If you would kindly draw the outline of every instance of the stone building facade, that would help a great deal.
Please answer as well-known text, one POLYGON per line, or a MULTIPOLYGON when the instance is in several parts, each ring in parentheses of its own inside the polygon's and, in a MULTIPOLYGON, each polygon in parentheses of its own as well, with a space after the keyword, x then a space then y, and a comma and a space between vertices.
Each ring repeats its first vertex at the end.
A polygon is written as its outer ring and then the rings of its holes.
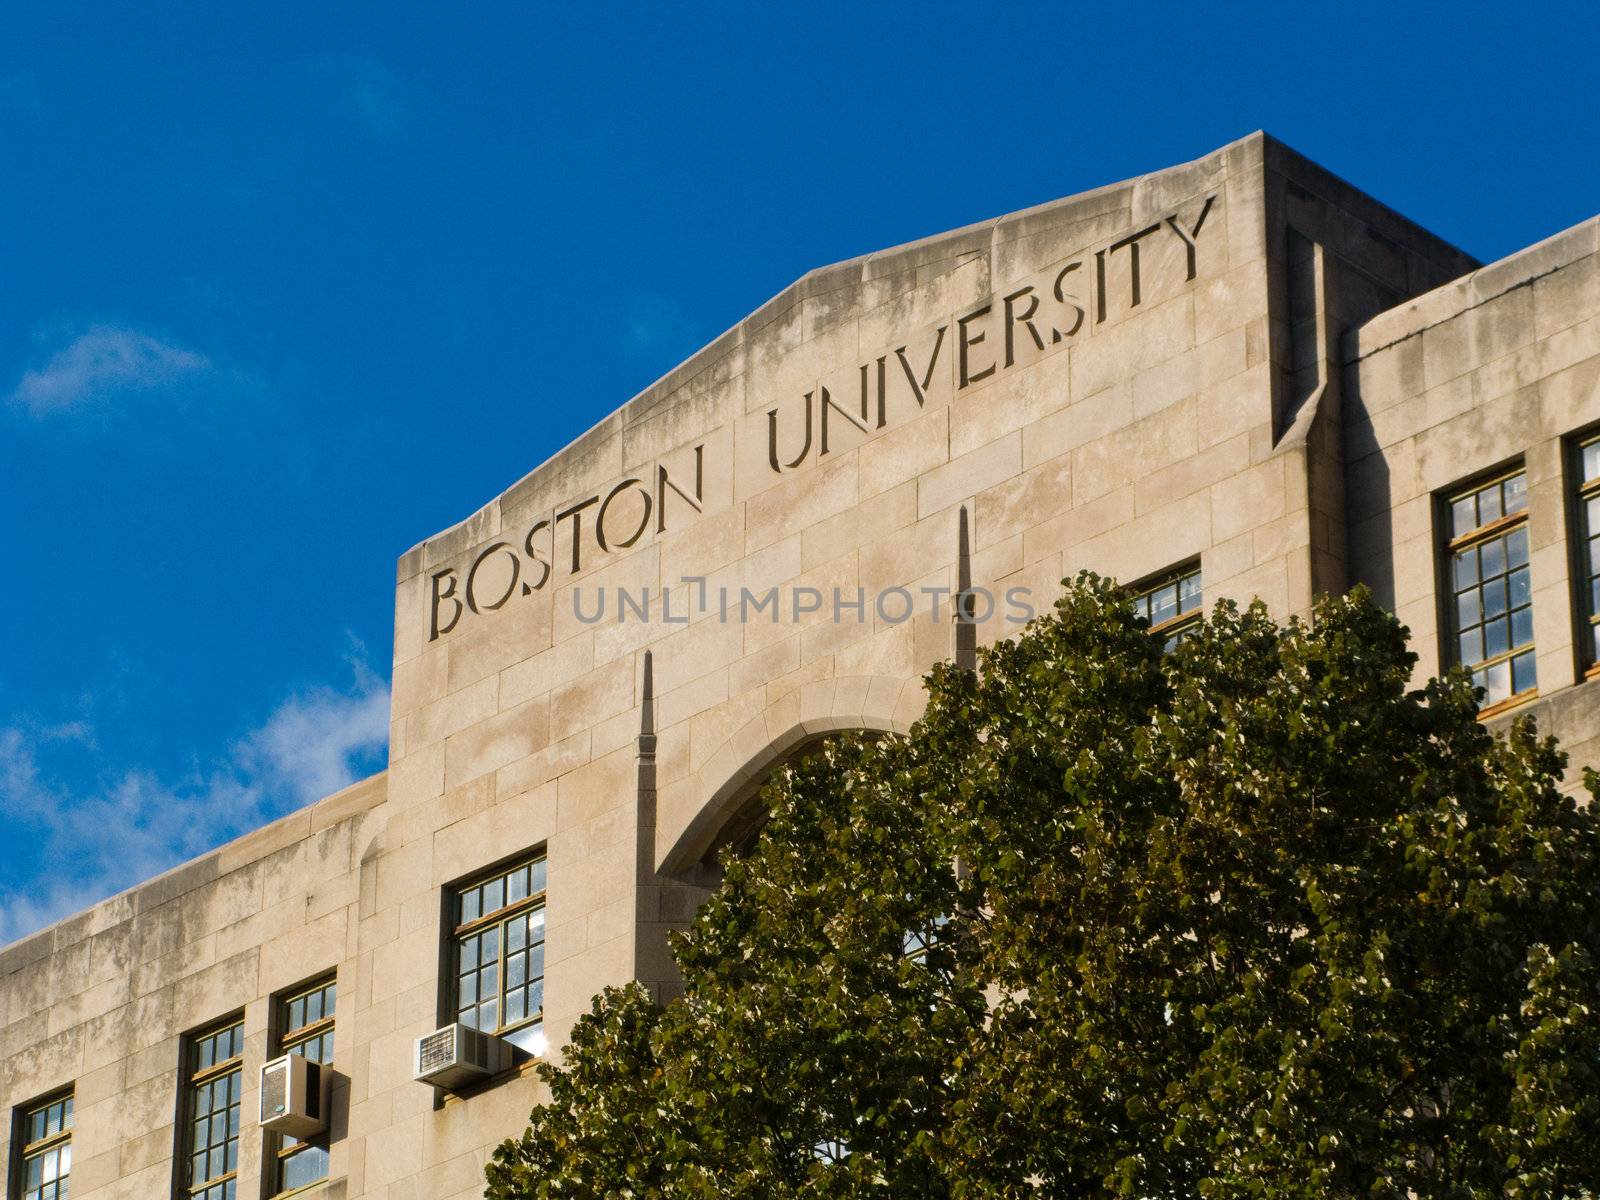
POLYGON ((69 1155, 71 1194, 82 1200, 209 1196, 452 1200, 478 1195, 488 1149, 521 1128, 538 1092, 528 1064, 565 1033, 601 986, 631 979, 672 987, 664 933, 684 923, 714 876, 715 851, 749 826, 752 792, 775 764, 833 730, 909 730, 929 665, 1006 634, 1083 567, 1138 585, 1170 634, 1201 601, 1262 598, 1277 616, 1306 612, 1317 595, 1363 581, 1413 629, 1421 678, 1459 659, 1477 668, 1496 711, 1533 711, 1581 763, 1600 762, 1594 619, 1600 598, 1600 378, 1600 218, 1486 267, 1260 133, 1182 166, 810 273, 470 517, 399 559, 388 770, 0 952, 0 1088, 12 1195, 46 1196, 69 1155), (260 1066, 287 1049, 332 1063, 329 1132, 299 1145, 256 1124, 260 1066), (506 1033, 521 1049, 508 1071, 452 1094, 413 1080, 415 1039, 455 1019, 506 1033), (952 621, 951 591, 973 586, 976 626, 952 621))

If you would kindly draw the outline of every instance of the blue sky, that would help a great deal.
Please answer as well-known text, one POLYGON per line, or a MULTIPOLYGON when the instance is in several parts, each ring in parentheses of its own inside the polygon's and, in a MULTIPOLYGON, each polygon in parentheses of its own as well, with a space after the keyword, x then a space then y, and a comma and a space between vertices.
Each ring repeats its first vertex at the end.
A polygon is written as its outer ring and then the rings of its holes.
POLYGON ((1024 4, 677 5, 184 3, 117 5, 11 0, 0 12, 0 543, 8 570, 0 599, 0 938, 11 939, 383 765, 394 559, 417 541, 463 517, 807 269, 1188 159, 1261 126, 1483 259, 1495 258, 1600 211, 1600 108, 1593 4, 1024 4))

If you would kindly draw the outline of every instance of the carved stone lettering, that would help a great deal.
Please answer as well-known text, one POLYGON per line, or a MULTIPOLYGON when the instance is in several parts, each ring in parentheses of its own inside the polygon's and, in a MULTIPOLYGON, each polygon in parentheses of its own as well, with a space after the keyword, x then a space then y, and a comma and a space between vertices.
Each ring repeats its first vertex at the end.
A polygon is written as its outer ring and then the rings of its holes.
POLYGON ((959 379, 958 388, 964 389, 993 375, 997 368, 994 362, 979 370, 973 371, 969 362, 969 352, 985 341, 986 332, 969 332, 968 325, 989 314, 993 306, 988 304, 957 319, 959 332, 958 345, 958 363, 959 379))
POLYGON ((431 598, 430 641, 453 630, 460 619, 464 606, 456 596, 457 584, 455 570, 448 568, 435 573, 431 579, 432 594, 431 598), (446 601, 455 607, 446 622, 440 624, 440 607, 446 601), (440 584, 448 580, 448 587, 441 588, 440 584))
MULTIPOLYGON (((790 401, 779 400, 765 409, 766 467, 776 475, 794 471, 948 400, 952 380, 958 392, 1024 366, 1110 319, 1109 290, 1114 286, 1129 311, 1144 304, 1147 287, 1142 247, 1157 234, 1177 238, 1185 250, 1185 284, 1194 282, 1199 272, 1199 242, 1217 198, 1204 196, 1191 221, 1181 212, 1073 256, 990 297, 987 302, 853 365, 853 379, 845 368, 790 401), (890 404, 891 381, 898 397, 902 376, 912 404, 890 404), (953 328, 954 362, 944 348, 953 328), (1092 254, 1093 274, 1084 270, 1092 254)), ((430 641, 451 633, 466 615, 493 612, 546 587, 558 572, 577 576, 595 556, 622 552, 703 514, 707 507, 707 446, 732 451, 732 429, 725 427, 696 444, 672 451, 666 461, 642 465, 615 485, 566 504, 530 523, 518 542, 496 541, 476 552, 469 565, 438 570, 429 577, 430 641), (565 538, 565 554, 556 547, 565 538)))
POLYGON ((1187 281, 1193 282, 1197 275, 1197 239, 1215 200, 1215 195, 1206 197, 1204 204, 1192 228, 1188 232, 1184 230, 1176 215, 1165 217, 1165 223, 1183 242, 1186 250, 1187 272, 1187 281))
POLYGON ((768 440, 769 462, 774 473, 796 468, 804 462, 810 451, 812 440, 812 415, 814 392, 807 392, 804 398, 804 413, 803 424, 804 440, 797 455, 791 461, 781 462, 778 448, 779 436, 779 407, 768 411, 768 440))
POLYGON ((552 573, 551 563, 544 550, 534 544, 541 533, 548 533, 551 529, 551 522, 547 520, 539 520, 530 528, 524 540, 524 551, 532 568, 537 569, 539 573, 536 580, 529 579, 523 583, 522 592, 526 595, 545 586, 552 573))
POLYGON ((924 407, 948 326, 940 326, 937 330, 934 344, 929 356, 928 362, 920 377, 913 369, 906 356, 907 346, 901 346, 895 350, 895 354, 905 373, 906 378, 912 389, 918 408, 924 407))
POLYGON ((643 536, 649 526, 653 503, 652 493, 636 478, 628 478, 615 485, 606 495, 595 518, 595 534, 599 547, 603 552, 631 547, 643 536), (632 531, 621 537, 615 536, 615 531, 608 537, 608 516, 619 497, 628 496, 636 505, 642 500, 642 509, 635 524, 622 517, 623 530, 632 523, 632 531))
POLYGON ((572 518, 570 543, 571 547, 571 572, 577 574, 581 569, 582 533, 582 512, 587 508, 600 502, 600 496, 590 496, 558 512, 555 517, 557 526, 568 517, 572 518))
POLYGON ((656 490, 657 534, 666 530, 667 498, 668 490, 676 494, 697 514, 703 512, 704 496, 704 444, 694 447, 695 467, 694 492, 692 496, 671 480, 666 464, 658 464, 656 490))
POLYGON ((1064 289, 1069 275, 1081 269, 1082 261, 1074 261, 1061 268, 1054 281, 1053 294, 1057 302, 1074 310, 1073 324, 1067 329, 1052 328, 1051 344, 1056 344, 1069 337, 1075 336, 1082 327, 1087 315, 1085 307, 1067 294, 1064 289))
POLYGON ((819 457, 829 453, 829 414, 834 412, 863 434, 869 432, 869 364, 863 364, 860 368, 859 420, 850 410, 842 407, 834 400, 826 386, 820 386, 819 433, 819 457))
POLYGON ((481 551, 474 560, 467 574, 465 596, 467 608, 474 613, 499 610, 512 596, 519 582, 521 563, 516 551, 508 542, 496 542, 481 551))
MULTIPOLYGON (((1128 252, 1128 274, 1130 290, 1129 308, 1140 306, 1141 300, 1140 245, 1143 239, 1160 231, 1161 225, 1153 225, 1113 242, 1103 254, 1108 258, 1119 250, 1126 248, 1128 252)), ((1102 292, 1100 315, 1102 321, 1105 315, 1104 296, 1102 292)))
POLYGON ((1032 286, 1027 286, 1005 296, 1003 301, 1005 318, 1005 366, 1009 368, 1015 364, 1015 334, 1018 323, 1025 328, 1039 350, 1043 350, 1047 347, 1032 319, 1039 309, 1040 301, 1032 286), (1019 313, 1015 307, 1024 297, 1027 301, 1027 307, 1019 313))

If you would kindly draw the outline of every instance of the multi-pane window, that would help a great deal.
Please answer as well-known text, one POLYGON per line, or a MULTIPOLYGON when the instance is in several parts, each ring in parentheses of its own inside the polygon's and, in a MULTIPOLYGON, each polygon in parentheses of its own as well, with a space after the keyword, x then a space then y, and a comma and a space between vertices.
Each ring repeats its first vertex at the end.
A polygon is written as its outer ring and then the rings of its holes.
POLYGON ((1448 524, 1451 594, 1449 611, 1453 658, 1471 672, 1474 683, 1485 691, 1485 708, 1533 693, 1536 686, 1534 638, 1527 515, 1527 474, 1520 469, 1449 498, 1448 524))
POLYGON ((454 929, 454 1009, 457 1022, 498 1035, 533 1054, 544 1052, 543 1009, 546 859, 541 855, 458 888, 453 895, 454 929))
POLYGON ((67 1091, 33 1105, 22 1111, 20 1133, 22 1144, 20 1156, 21 1200, 68 1200, 72 1150, 71 1135, 73 1124, 73 1094, 67 1091))
POLYGON ((910 929, 903 934, 902 939, 903 956, 911 961, 922 962, 926 959, 929 950, 938 938, 941 930, 948 924, 949 918, 945 916, 937 916, 922 926, 910 929))
POLYGON ((1584 619, 1581 627, 1584 661, 1591 673, 1600 670, 1600 435, 1594 435, 1580 442, 1576 448, 1579 564, 1577 585, 1580 590, 1580 609, 1584 619))
MULTIPOLYGON (((329 976, 279 999, 278 1053, 301 1055, 326 1067, 332 1064, 334 1057, 334 1022, 336 999, 336 981, 329 976)), ((326 1179, 328 1175, 329 1153, 325 1137, 302 1140, 280 1135, 268 1148, 276 1173, 276 1192, 286 1192, 326 1179)))
POLYGON ((189 1039, 185 1060, 186 1094, 184 1136, 186 1154, 183 1168, 192 1200, 236 1200, 243 1043, 243 1021, 237 1018, 189 1039))
POLYGON ((1199 619, 1203 601, 1201 568, 1196 565, 1175 571, 1136 591, 1134 598, 1135 612, 1147 620, 1153 634, 1162 640, 1164 651, 1172 651, 1191 635, 1199 619))

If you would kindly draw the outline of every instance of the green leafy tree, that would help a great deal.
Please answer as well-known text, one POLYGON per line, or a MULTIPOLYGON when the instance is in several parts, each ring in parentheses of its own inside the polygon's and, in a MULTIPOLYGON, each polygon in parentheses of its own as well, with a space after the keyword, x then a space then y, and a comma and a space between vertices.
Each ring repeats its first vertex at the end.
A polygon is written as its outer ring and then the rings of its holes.
POLYGON ((539 1068, 552 1096, 487 1168, 491 1200, 621 1197, 1019 1197, 1594 1197, 1600 1186, 1600 819, 1557 788, 1565 758, 1526 721, 1498 739, 1480 724, 1471 684, 1459 672, 1414 691, 1404 629, 1361 594, 1323 602, 1309 624, 1221 604, 1192 637, 1165 655, 1115 586, 1087 575, 1069 586, 1052 614, 983 654, 978 672, 936 668, 926 714, 909 737, 843 738, 775 778, 762 793, 773 814, 752 855, 728 861, 723 885, 676 947, 686 991, 662 1007, 636 987, 607 990, 579 1023, 561 1064, 539 1068))

